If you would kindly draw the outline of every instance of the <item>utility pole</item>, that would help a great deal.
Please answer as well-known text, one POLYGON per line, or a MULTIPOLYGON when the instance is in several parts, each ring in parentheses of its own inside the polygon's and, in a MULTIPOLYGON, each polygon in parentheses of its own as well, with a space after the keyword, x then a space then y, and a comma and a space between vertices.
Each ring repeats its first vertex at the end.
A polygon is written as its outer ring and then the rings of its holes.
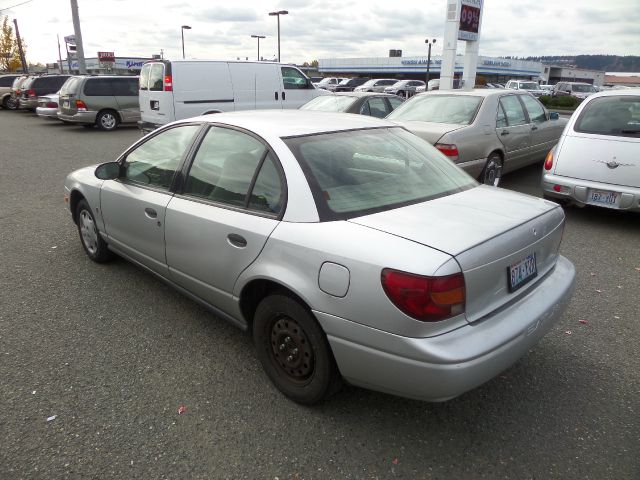
POLYGON ((23 67, 23 71, 24 73, 28 73, 28 67, 26 61, 20 36, 18 26, 17 19, 13 20, 15 27, 16 35, 21 61, 23 67))
POLYGON ((58 48, 59 56, 59 73, 62 74, 64 73, 64 69, 62 61, 61 52, 60 42, 59 39, 59 35, 57 35, 58 48))
POLYGON ((79 17, 77 0, 70 0, 71 4, 72 16, 77 49, 76 54, 78 59, 79 71, 80 74, 86 74, 86 67, 85 60, 82 37, 79 17))

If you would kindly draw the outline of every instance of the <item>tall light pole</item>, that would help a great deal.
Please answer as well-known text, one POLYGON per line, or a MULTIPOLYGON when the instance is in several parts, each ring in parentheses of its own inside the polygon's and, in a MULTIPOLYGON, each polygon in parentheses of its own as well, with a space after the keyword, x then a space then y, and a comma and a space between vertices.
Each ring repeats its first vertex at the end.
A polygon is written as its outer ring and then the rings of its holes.
POLYGON ((282 61, 281 60, 280 43, 280 15, 285 15, 289 13, 289 12, 285 10, 281 10, 279 11, 271 12, 270 11, 269 16, 277 16, 278 39, 278 62, 282 61))
POLYGON ((257 40, 257 46, 258 50, 257 53, 258 57, 257 58, 259 62, 260 60, 260 39, 262 39, 266 38, 266 36, 256 35, 251 35, 251 38, 256 38, 257 40))
POLYGON ((185 29, 189 30, 193 28, 192 27, 187 25, 182 25, 181 27, 182 45, 182 50, 183 60, 185 57, 184 38, 184 31, 185 29))
POLYGON ((436 39, 426 39, 425 42, 428 46, 428 57, 427 64, 426 81, 427 85, 426 87, 426 91, 428 91, 428 85, 430 78, 430 65, 431 53, 432 45, 436 43, 436 39))

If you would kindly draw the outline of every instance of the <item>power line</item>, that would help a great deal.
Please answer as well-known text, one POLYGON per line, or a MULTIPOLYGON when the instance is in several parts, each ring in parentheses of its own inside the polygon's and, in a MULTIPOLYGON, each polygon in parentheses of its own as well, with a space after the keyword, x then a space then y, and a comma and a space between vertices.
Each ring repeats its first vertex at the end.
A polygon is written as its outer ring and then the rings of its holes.
POLYGON ((30 3, 34 0, 28 0, 26 1, 9 7, 1 8, 0 7, 0 12, 2 11, 11 9, 28 3, 30 3))

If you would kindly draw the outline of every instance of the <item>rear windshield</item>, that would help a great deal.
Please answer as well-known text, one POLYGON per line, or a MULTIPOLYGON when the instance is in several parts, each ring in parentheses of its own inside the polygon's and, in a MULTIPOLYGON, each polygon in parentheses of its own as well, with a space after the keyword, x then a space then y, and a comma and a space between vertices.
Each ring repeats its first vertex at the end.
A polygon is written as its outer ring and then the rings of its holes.
POLYGON ((583 109, 573 129, 577 132, 598 134, 603 135, 636 137, 640 137, 640 96, 607 96, 590 100, 583 109))
POLYGON ((72 95, 76 94, 80 81, 82 77, 69 77, 60 89, 60 95, 72 95))
POLYGON ((391 120, 406 121, 418 121, 449 124, 468 125, 472 123, 482 101, 482 97, 467 95, 420 95, 406 102, 386 117, 391 120))
POLYGON ((301 107, 299 108, 303 110, 325 111, 334 112, 342 112, 348 109, 358 98, 347 96, 321 95, 313 99, 301 107))
POLYGON ((537 90, 539 89, 539 85, 537 83, 533 82, 524 82, 519 84, 521 89, 533 90, 537 90))
POLYGON ((575 92, 586 93, 590 93, 595 92, 595 88, 591 85, 583 85, 575 84, 571 86, 572 91, 575 92))
POLYGON ((451 162, 427 142, 400 128, 390 128, 370 129, 323 134, 283 139, 301 164, 313 193, 321 220, 326 221, 351 218, 438 198, 476 186, 477 182, 451 162))

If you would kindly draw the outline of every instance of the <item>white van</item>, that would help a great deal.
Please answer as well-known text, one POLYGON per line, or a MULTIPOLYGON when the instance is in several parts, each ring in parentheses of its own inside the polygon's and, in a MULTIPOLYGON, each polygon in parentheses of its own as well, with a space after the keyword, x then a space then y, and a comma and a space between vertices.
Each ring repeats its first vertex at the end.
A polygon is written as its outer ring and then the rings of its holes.
POLYGON ((172 121, 207 114, 238 110, 261 109, 296 109, 313 98, 328 93, 316 89, 308 78, 294 66, 271 62, 214 61, 210 60, 155 60, 144 64, 141 71, 139 97, 141 116, 140 129, 147 132, 172 121))

